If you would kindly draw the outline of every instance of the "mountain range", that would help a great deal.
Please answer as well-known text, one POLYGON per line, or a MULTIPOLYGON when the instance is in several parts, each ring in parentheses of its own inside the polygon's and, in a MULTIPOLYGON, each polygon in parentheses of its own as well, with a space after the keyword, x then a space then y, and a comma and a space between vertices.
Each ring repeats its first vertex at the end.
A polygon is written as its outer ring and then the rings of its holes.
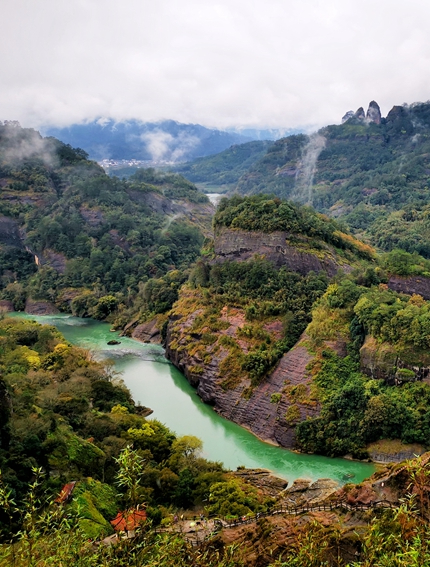
POLYGON ((91 159, 136 160, 160 162, 179 162, 186 161, 220 152, 234 144, 238 144, 250 141, 250 137, 232 132, 226 132, 192 124, 182 124, 172 120, 151 123, 132 120, 116 122, 112 119, 100 119, 82 124, 76 124, 63 128, 42 128, 42 133, 47 136, 53 136, 70 145, 84 149, 89 155, 91 159))

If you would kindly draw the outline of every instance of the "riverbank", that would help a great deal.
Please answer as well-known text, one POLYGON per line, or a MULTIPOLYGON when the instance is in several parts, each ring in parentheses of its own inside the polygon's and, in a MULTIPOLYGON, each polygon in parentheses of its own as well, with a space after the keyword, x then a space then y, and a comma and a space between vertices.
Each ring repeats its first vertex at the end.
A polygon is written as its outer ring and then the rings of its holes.
POLYGON ((179 435, 197 435, 203 442, 203 457, 223 463, 226 468, 233 470, 240 466, 267 469, 292 483, 297 477, 315 481, 320 478, 330 478, 341 484, 345 483, 344 475, 352 475, 351 481, 360 482, 371 475, 375 469, 374 464, 291 452, 285 449, 266 444, 241 427, 216 414, 211 406, 203 403, 185 377, 165 359, 163 347, 138 342, 128 337, 119 337, 119 333, 110 332, 110 324, 89 319, 82 319, 63 314, 40 317, 17 312, 13 316, 31 319, 56 326, 71 343, 91 350, 96 357, 113 359, 116 371, 130 391, 137 404, 153 409, 152 417, 165 424, 179 435), (106 342, 117 337, 121 344, 109 346, 106 342))

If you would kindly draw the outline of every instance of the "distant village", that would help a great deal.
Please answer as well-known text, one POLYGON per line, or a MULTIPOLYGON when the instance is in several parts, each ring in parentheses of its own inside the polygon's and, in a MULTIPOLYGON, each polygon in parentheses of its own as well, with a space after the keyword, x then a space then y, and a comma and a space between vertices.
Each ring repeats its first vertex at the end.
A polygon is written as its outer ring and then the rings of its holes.
POLYGON ((141 168, 146 168, 164 166, 172 165, 174 163, 173 161, 153 160, 147 160, 125 159, 120 160, 110 159, 104 159, 97 162, 108 174, 116 170, 120 170, 124 168, 132 168, 136 169, 141 168))

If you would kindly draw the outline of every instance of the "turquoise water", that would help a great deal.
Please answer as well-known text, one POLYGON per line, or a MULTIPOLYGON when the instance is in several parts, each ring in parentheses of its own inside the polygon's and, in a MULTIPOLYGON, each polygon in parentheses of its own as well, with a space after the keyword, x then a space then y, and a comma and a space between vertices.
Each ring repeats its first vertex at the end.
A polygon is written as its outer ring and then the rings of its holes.
POLYGON ((341 483, 345 483, 347 476, 354 475, 349 481, 359 482, 373 473, 376 468, 372 464, 312 455, 299 454, 262 442, 245 429, 221 417, 209 406, 203 403, 182 374, 165 359, 162 347, 140 343, 127 337, 119 337, 119 333, 111 332, 107 323, 65 315, 45 316, 32 316, 16 312, 14 316, 29 319, 56 326, 71 343, 91 350, 95 357, 112 358, 116 369, 137 402, 154 410, 151 416, 158 419, 179 435, 193 434, 203 440, 203 451, 206 458, 222 462, 227 468, 235 469, 239 466, 266 468, 291 482, 297 478, 307 478, 314 480, 321 478, 331 478, 341 483), (122 344, 110 346, 106 343, 114 338, 122 344))

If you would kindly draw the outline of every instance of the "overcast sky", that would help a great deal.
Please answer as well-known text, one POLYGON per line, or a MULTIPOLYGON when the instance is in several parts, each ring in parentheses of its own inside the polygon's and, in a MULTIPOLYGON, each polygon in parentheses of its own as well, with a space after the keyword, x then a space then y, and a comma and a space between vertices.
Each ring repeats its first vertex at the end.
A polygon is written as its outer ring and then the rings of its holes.
POLYGON ((0 0, 0 119, 19 120, 23 126, 65 125, 102 116, 118 119, 137 118, 146 121, 168 119, 214 127, 293 127, 339 123, 345 111, 367 105, 374 98, 385 116, 393 105, 430 100, 430 0, 139 0, 0 0))

